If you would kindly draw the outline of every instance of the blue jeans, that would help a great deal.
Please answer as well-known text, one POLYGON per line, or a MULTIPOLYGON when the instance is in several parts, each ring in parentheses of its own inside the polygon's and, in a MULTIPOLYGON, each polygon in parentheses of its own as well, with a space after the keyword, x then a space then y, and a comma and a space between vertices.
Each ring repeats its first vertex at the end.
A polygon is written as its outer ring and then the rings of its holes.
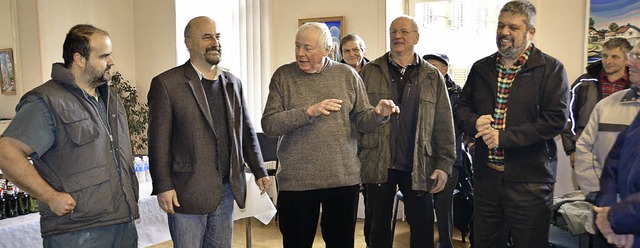
POLYGON ((182 214, 178 213, 174 214, 168 214, 168 220, 170 232, 175 248, 209 247, 218 248, 232 248, 233 222, 232 214, 233 214, 234 201, 229 182, 223 185, 221 199, 220 203, 214 212, 202 215, 182 214))
POLYGON ((103 248, 112 247, 133 248, 137 248, 138 244, 138 236, 135 224, 132 220, 131 222, 100 227, 79 230, 77 231, 44 237, 43 241, 43 245, 45 248, 70 247, 92 247, 103 248))

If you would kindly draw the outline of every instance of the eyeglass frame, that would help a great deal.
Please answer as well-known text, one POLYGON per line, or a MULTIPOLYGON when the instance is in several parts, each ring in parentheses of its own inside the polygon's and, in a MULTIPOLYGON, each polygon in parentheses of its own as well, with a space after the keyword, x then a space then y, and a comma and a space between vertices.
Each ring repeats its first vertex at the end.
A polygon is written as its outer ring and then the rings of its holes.
POLYGON ((640 63, 640 52, 628 52, 627 55, 627 59, 633 63, 635 64, 640 63))
POLYGON ((405 37, 411 33, 416 32, 416 33, 419 31, 415 30, 408 30, 402 29, 400 30, 393 30, 389 31, 389 35, 392 36, 393 36, 399 32, 401 36, 405 37))

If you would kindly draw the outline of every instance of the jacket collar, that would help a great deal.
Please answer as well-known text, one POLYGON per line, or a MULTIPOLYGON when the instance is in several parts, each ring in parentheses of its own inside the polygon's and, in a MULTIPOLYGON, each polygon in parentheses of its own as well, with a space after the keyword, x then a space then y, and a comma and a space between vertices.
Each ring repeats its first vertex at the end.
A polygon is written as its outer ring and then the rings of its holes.
MULTIPOLYGON (((52 66, 51 78, 57 83, 62 85, 69 89, 80 92, 78 94, 86 94, 77 84, 74 75, 65 67, 63 63, 53 63, 52 66)), ((104 83, 96 88, 96 91, 102 96, 108 96, 108 87, 109 87, 108 83, 104 83)))

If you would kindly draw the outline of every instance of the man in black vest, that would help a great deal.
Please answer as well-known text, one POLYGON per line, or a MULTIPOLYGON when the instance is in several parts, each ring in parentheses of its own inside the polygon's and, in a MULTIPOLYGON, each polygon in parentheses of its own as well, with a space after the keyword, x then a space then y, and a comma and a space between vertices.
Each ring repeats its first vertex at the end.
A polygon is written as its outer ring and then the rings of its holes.
POLYGON ((134 220, 139 218, 137 202, 138 196, 138 184, 133 167, 128 125, 123 103, 115 91, 106 84, 110 77, 110 70, 114 63, 110 38, 107 32, 90 25, 82 24, 73 27, 66 36, 63 47, 63 63, 53 63, 51 80, 25 94, 17 106, 15 117, 0 139, 0 168, 9 179, 38 199, 41 218, 41 229, 44 247, 137 247, 137 233, 134 220), (31 157, 35 166, 30 164, 26 157, 31 157))

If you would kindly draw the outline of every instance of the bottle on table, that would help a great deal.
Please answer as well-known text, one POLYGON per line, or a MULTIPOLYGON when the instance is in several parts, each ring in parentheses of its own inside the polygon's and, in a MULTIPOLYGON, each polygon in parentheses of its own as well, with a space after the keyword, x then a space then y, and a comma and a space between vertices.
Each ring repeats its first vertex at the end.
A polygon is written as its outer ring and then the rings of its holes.
POLYGON ((30 213, 34 213, 39 211, 38 203, 36 198, 30 195, 28 197, 29 205, 28 210, 30 213))
POLYGON ((0 189, 0 219, 4 219, 7 217, 6 210, 6 205, 7 203, 4 197, 4 191, 1 187, 0 189))
POLYGON ((8 181, 6 185, 7 185, 7 189, 5 192, 4 196, 6 203, 5 205, 7 209, 6 210, 6 214, 9 218, 18 216, 18 199, 13 183, 12 183, 8 181))
POLYGON ((27 192, 23 191, 19 191, 17 196, 18 198, 18 214, 20 215, 24 215, 29 214, 29 195, 27 192))

